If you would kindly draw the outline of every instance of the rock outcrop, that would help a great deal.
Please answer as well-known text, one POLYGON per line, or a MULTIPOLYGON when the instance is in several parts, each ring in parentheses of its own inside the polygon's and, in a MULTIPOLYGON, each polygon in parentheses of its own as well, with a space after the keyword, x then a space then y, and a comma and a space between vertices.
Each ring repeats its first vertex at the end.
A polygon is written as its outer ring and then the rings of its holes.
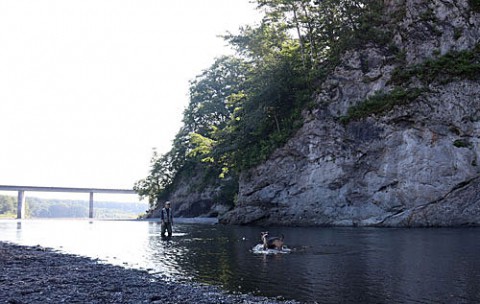
MULTIPOLYGON (((185 170, 177 174, 169 197, 175 217, 184 217, 188 218, 197 217, 215 217, 225 213, 232 207, 224 196, 230 196, 229 192, 236 192, 238 182, 232 178, 216 179, 211 177, 219 174, 210 174, 208 167, 197 165, 196 167, 185 170)), ((158 203, 157 207, 149 211, 147 216, 150 218, 159 218, 163 207, 163 201, 158 203)))
POLYGON ((350 108, 381 92, 390 92, 396 87, 392 80, 394 71, 400 67, 408 68, 442 56, 453 51, 480 50, 480 14, 472 9, 468 0, 386 0, 387 14, 401 18, 393 31, 392 43, 400 51, 393 55, 390 48, 368 45, 361 49, 348 51, 332 74, 326 80, 315 98, 317 107, 304 113, 305 124, 288 143, 273 154, 269 160, 241 175, 237 206, 219 219, 224 223, 245 224, 367 226, 443 226, 480 225, 480 78, 441 77, 429 82, 413 74, 405 85, 405 89, 420 89, 420 93, 410 100, 383 112, 345 121, 340 118, 347 116, 350 108), (397 58, 399 53, 403 55, 401 64, 397 58))

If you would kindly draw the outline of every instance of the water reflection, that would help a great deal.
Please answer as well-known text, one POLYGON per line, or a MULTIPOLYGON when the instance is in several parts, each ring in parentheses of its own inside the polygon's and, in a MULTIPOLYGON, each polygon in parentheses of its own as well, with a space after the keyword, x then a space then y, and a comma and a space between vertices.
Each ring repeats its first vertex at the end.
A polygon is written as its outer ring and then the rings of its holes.
POLYGON ((160 229, 160 224, 154 223, 149 223, 148 228, 148 241, 146 250, 148 263, 148 269, 153 273, 168 279, 172 279, 185 280, 190 279, 189 275, 185 274, 180 268, 175 257, 186 255, 188 255, 188 248, 178 244, 177 238, 184 235, 180 233, 174 233, 174 237, 170 238, 161 236, 160 229))
POLYGON ((0 221, 0 240, 7 240, 29 245, 40 245, 97 258, 108 262, 125 266, 145 269, 168 280, 183 281, 193 280, 222 286, 229 291, 238 291, 310 302, 329 303, 451 303, 480 303, 480 259, 480 229, 405 229, 329 228, 269 228, 272 234, 284 233, 286 245, 293 251, 288 254, 270 255, 254 254, 250 251, 260 240, 260 227, 229 227, 218 225, 176 224, 172 239, 161 238, 160 225, 154 222, 50 221, 0 221))
POLYGON ((249 251, 258 241, 259 229, 246 227, 198 227, 185 234, 185 238, 178 238, 175 245, 179 247, 188 247, 186 254, 171 256, 182 272, 190 274, 190 278, 204 282, 218 284, 231 291, 251 292, 274 297, 278 296, 312 302, 331 303, 345 302, 352 303, 368 303, 443 302, 445 298, 452 299, 457 302, 480 300, 480 292, 473 286, 478 286, 480 275, 480 263, 475 257, 475 253, 480 253, 478 230, 464 230, 340 229, 284 228, 285 239, 293 252, 287 255, 255 255, 249 251))

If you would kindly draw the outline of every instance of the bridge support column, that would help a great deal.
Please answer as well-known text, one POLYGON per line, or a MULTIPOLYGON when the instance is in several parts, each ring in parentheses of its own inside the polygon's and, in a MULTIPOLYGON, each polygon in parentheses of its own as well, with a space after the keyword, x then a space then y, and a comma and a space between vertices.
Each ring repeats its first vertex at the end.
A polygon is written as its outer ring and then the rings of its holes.
POLYGON ((93 218, 93 194, 95 193, 91 192, 90 191, 89 207, 89 218, 93 218))
POLYGON ((26 206, 25 201, 25 191, 23 190, 19 190, 18 192, 18 196, 17 213, 17 219, 23 219, 25 215, 25 210, 26 206))

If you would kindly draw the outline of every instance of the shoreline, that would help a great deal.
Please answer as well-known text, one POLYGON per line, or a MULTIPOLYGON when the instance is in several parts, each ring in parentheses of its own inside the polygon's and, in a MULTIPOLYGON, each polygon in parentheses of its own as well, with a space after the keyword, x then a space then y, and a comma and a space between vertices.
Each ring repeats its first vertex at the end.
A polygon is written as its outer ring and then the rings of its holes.
POLYGON ((129 269, 114 265, 101 263, 97 260, 85 257, 57 252, 52 249, 39 246, 23 246, 12 243, 0 241, 0 291, 0 303, 7 303, 154 303, 255 303, 274 304, 278 303, 291 304, 299 302, 264 297, 247 294, 229 294, 218 287, 196 283, 177 283, 163 280, 142 270, 129 269))
MULTIPOLYGON (((195 217, 191 218, 174 218, 174 223, 187 224, 210 224, 214 225, 215 224, 219 224, 218 218, 214 217, 195 217)), ((158 222, 160 222, 160 218, 148 218, 144 219, 136 219, 136 221, 158 222)))
MULTIPOLYGON (((351 228, 355 229, 359 228, 364 229, 454 229, 473 228, 480 229, 480 225, 447 225, 415 226, 389 226, 367 225, 292 225, 268 225, 272 227, 292 227, 303 228, 307 227, 316 228, 351 228)), ((92 222, 99 221, 114 221, 123 222, 121 221, 130 222, 130 221, 137 222, 161 223, 159 218, 117 218, 119 219, 111 218, 33 218, 20 219, 12 218, 0 218, 0 221, 15 221, 19 222, 26 221, 37 221, 41 220, 50 221, 60 220, 77 221, 88 221, 92 222)), ((174 223, 181 224, 190 224, 221 225, 261 227, 266 227, 256 224, 243 224, 221 223, 218 218, 212 217, 193 217, 191 218, 174 218, 174 223)))
MULTIPOLYGON (((160 222, 160 218, 149 218, 143 219, 131 218, 133 219, 127 218, 112 219, 108 218, 92 218, 94 219, 86 218, 29 218, 25 219, 7 218, 0 218, 0 221, 18 221, 41 220, 67 220, 72 221, 70 220, 89 221, 128 221, 151 222, 160 222)), ((174 223, 187 224, 219 224, 218 218, 206 217, 195 217, 193 218, 174 218, 174 223)))

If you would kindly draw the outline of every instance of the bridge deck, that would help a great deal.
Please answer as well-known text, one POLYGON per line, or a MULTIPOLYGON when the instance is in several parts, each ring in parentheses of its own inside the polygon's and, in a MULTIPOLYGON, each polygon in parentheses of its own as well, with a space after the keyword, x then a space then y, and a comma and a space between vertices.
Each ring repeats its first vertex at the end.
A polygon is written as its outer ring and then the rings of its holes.
POLYGON ((82 193, 98 193, 121 194, 136 194, 135 190, 127 189, 116 189, 94 188, 83 188, 61 187, 50 187, 28 186, 22 186, 4 185, 0 185, 0 191, 20 191, 43 192, 59 192, 82 193))

